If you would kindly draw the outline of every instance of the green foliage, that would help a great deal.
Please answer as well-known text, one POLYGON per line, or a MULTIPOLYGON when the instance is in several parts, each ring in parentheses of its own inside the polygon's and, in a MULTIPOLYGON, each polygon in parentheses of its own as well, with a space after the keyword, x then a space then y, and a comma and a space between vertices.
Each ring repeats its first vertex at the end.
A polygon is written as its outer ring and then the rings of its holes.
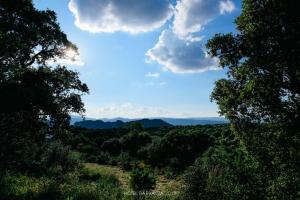
POLYGON ((179 130, 174 129, 168 133, 163 137, 154 141, 148 149, 148 154, 150 163, 155 166, 156 165, 167 165, 176 171, 181 171, 187 166, 193 163, 196 157, 197 157, 202 153, 210 146, 212 145, 212 139, 206 134, 199 132, 196 128, 195 130, 191 129, 179 130))
MULTIPOLYGON (((259 162, 265 181, 261 188, 264 192, 264 199, 294 199, 299 198, 300 186, 299 182, 300 172, 299 164, 300 130, 299 126, 300 118, 300 86, 300 67, 299 51, 300 42, 299 37, 300 24, 295 1, 284 2, 279 0, 263 0, 259 1, 243 0, 242 13, 236 20, 238 34, 218 34, 206 43, 210 54, 219 58, 221 67, 228 68, 228 78, 217 81, 211 97, 216 101, 220 109, 220 113, 230 119, 234 131, 252 157, 259 162)), ((243 192, 247 195, 247 190, 243 192)))
POLYGON ((80 95, 88 92, 87 86, 79 81, 78 73, 68 70, 65 66, 60 66, 53 68, 47 65, 47 61, 63 57, 66 49, 72 49, 77 50, 76 46, 70 42, 65 34, 61 31, 56 19, 56 14, 52 11, 48 10, 44 11, 39 11, 34 8, 30 0, 18 0, 13 2, 9 1, 1 1, 0 6, 0 25, 1 40, 0 63, 1 67, 0 76, 0 93, 6 98, 1 98, 0 107, 2 113, 13 113, 24 112, 30 114, 28 117, 33 122, 41 118, 49 117, 53 130, 58 131, 69 123, 69 112, 80 112, 84 111, 80 95), (31 66, 35 63, 35 67, 31 66))
POLYGON ((185 199, 251 199, 263 199, 264 194, 262 189, 264 183, 262 174, 256 161, 252 158, 242 149, 233 149, 222 146, 217 146, 210 149, 201 157, 197 160, 194 166, 189 169, 185 175, 185 179, 186 187, 184 193, 185 199))
POLYGON ((2 177, 0 181, 0 195, 1 199, 19 200, 22 199, 27 200, 31 199, 35 199, 38 195, 40 193, 45 189, 45 184, 46 186, 49 182, 50 181, 46 179, 42 179, 32 178, 22 175, 14 175, 7 172, 2 177))
POLYGON ((135 156, 136 156, 139 149, 144 146, 151 142, 152 139, 149 134, 142 132, 133 131, 128 134, 124 135, 120 140, 121 145, 122 145, 124 150, 128 152, 130 155, 135 156))
MULTIPOLYGON (((221 135, 230 135, 230 131, 228 125, 217 125, 213 126, 202 126, 180 127, 165 127, 145 129, 140 132, 122 128, 120 129, 92 130, 73 127, 71 133, 72 131, 73 138, 70 142, 75 150, 83 153, 86 161, 91 162, 95 162, 101 164, 108 164, 115 165, 117 164, 126 170, 131 170, 132 164, 138 161, 142 161, 154 167, 163 168, 167 168, 172 176, 182 173, 186 168, 194 162, 197 157, 214 144, 215 138, 221 135)), ((166 170, 162 169, 162 171, 168 171, 166 170)))
POLYGON ((132 168, 132 157, 129 157, 131 156, 127 153, 122 152, 119 156, 118 159, 119 157, 119 164, 122 169, 127 170, 131 170, 132 168))
POLYGON ((40 173, 44 173, 48 175, 48 176, 57 177, 63 177, 66 173, 73 172, 81 168, 81 163, 80 156, 77 152, 72 152, 69 147, 64 146, 63 144, 58 141, 51 141, 53 142, 49 143, 43 152, 40 160, 39 167, 40 173))
POLYGON ((112 138, 107 140, 102 144, 101 149, 102 147, 103 151, 105 151, 109 153, 114 156, 118 155, 118 153, 119 155, 122 148, 122 145, 119 140, 120 139, 114 138, 112 138))
POLYGON ((52 137, 66 141, 69 136, 67 129, 69 125, 69 112, 82 113, 84 110, 81 95, 89 92, 87 86, 79 80, 78 73, 69 70, 64 66, 51 67, 47 63, 52 60, 64 57, 64 52, 68 49, 72 49, 77 50, 76 46, 69 41, 66 36, 61 30, 57 22, 55 13, 49 10, 43 11, 39 11, 33 7, 32 1, 28 0, 19 0, 15 1, 0 1, 0 47, 0 64, 1 68, 0 73, 0 93, 4 98, 0 98, 0 129, 1 141, 0 168, 26 171, 31 170, 35 171, 35 164, 47 138, 52 137))
POLYGON ((1 112, 0 117, 0 171, 3 171, 7 169, 14 169, 22 171, 26 171, 27 169, 31 169, 35 170, 36 166, 35 161, 39 159, 40 150, 43 145, 44 144, 47 132, 47 126, 44 122, 31 121, 28 113, 8 114, 2 114, 1 112), (34 134, 31 134, 33 130, 34 134))
POLYGON ((150 191, 154 189, 156 184, 156 178, 154 174, 149 168, 145 167, 136 166, 132 171, 130 175, 130 184, 133 190, 138 193, 150 191))
POLYGON ((81 181, 75 177, 67 181, 60 183, 53 179, 45 178, 38 178, 21 175, 15 175, 7 173, 2 177, 0 184, 0 195, 1 199, 20 200, 20 199, 25 200, 71 200, 69 199, 76 200, 118 200, 122 198, 122 191, 120 187, 118 182, 115 177, 111 175, 101 174, 98 172, 90 171, 85 169, 80 177, 81 181))

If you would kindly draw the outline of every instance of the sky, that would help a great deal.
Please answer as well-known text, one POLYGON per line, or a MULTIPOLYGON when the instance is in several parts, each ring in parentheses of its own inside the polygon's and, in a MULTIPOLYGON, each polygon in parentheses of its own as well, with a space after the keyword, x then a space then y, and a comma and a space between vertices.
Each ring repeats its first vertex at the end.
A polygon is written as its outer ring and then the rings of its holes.
MULTIPOLYGON (((226 69, 218 68, 218 59, 209 57, 205 48, 205 43, 217 33, 224 33, 235 32, 234 20, 240 14, 241 4, 240 0, 91 0, 33 0, 35 7, 41 10, 49 9, 57 12, 57 19, 62 29, 67 35, 69 40, 78 46, 80 56, 75 56, 75 60, 61 60, 57 61, 80 73, 80 79, 87 84, 90 90, 90 94, 83 96, 87 117, 98 118, 106 118, 125 117, 129 118, 164 117, 186 118, 193 117, 219 117, 217 105, 209 99, 216 80, 226 77, 226 69)), ((74 52, 65 52, 72 57, 74 52)))

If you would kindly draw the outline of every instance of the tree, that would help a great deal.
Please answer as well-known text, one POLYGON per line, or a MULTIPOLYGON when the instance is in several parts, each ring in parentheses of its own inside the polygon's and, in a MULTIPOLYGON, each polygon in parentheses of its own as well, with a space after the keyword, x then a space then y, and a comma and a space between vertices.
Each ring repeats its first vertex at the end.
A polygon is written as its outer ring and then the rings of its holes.
POLYGON ((220 61, 220 66, 228 69, 228 78, 217 81, 211 97, 216 101, 220 109, 220 113, 230 119, 234 130, 250 152, 262 163, 266 177, 269 181, 266 187, 268 198, 279 199, 295 199, 299 189, 299 179, 300 125, 300 40, 300 18, 296 5, 296 1, 264 0, 244 0, 241 14, 236 20, 238 34, 218 34, 208 41, 207 46, 210 55, 218 57, 220 61))
POLYGON ((156 178, 154 174, 149 168, 136 166, 132 171, 130 174, 130 183, 131 187, 137 194, 136 199, 144 199, 142 195, 154 189, 156 184, 156 178))
MULTIPOLYGON (((70 119, 69 112, 83 113, 84 109, 81 99, 81 95, 88 93, 88 86, 79 80, 78 73, 69 70, 64 66, 59 65, 55 67, 49 64, 50 61, 54 61, 60 58, 66 57, 66 51, 72 51, 77 52, 77 47, 67 39, 67 36, 61 30, 57 21, 55 12, 49 10, 43 11, 36 10, 33 5, 31 0, 20 0, 12 1, 0 0, 0 92, 1 96, 0 101, 0 129, 2 150, 0 160, 3 161, 6 155, 16 152, 21 152, 26 148, 33 149, 29 147, 44 140, 46 135, 56 138, 64 138, 70 119), (26 134, 28 135, 29 141, 24 140, 26 134), (19 145, 17 149, 15 144, 19 145)), ((0 163, 2 166, 8 163, 0 163)))
POLYGON ((142 132, 132 131, 127 134, 121 137, 120 142, 124 151, 126 151, 132 156, 137 156, 138 151, 141 147, 145 146, 150 143, 151 143, 152 139, 150 135, 146 132, 142 132))

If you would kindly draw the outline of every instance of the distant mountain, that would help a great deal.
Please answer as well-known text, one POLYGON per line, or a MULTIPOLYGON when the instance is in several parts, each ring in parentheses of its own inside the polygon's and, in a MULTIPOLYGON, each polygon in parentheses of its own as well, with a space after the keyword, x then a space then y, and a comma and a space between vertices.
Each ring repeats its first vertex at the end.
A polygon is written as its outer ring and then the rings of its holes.
POLYGON ((144 128, 160 127, 165 127, 172 126, 172 125, 168 123, 163 120, 159 119, 142 119, 140 120, 130 121, 125 124, 129 124, 135 122, 141 123, 144 128))
POLYGON ((159 127, 161 127, 172 126, 172 125, 160 119, 141 119, 139 120, 133 120, 126 122, 120 121, 122 120, 112 121, 106 121, 106 122, 102 120, 90 120, 78 121, 74 123, 74 126, 87 128, 92 129, 105 129, 116 128, 120 128, 132 123, 136 122, 141 123, 144 128, 159 127))
POLYGON ((74 123, 79 122, 86 120, 97 120, 94 118, 88 117, 84 117, 76 115, 71 115, 71 117, 70 124, 73 125, 74 123))
MULTIPOLYGON (((159 118, 153 119, 155 118, 151 118, 149 119, 154 120, 159 119, 169 124, 176 126, 180 126, 199 125, 220 124, 225 124, 229 122, 225 118, 219 117, 207 117, 205 118, 159 118)), ((146 125, 148 127, 146 119, 137 119, 123 118, 120 117, 116 118, 105 118, 97 120, 92 118, 86 118, 85 122, 86 121, 94 120, 98 121, 109 122, 114 122, 121 121, 125 123, 134 121, 143 120, 144 120, 144 125, 146 125)), ((77 116, 72 116, 71 120, 71 124, 73 124, 76 122, 80 122, 84 120, 81 117, 77 116)), ((150 122, 153 123, 157 123, 154 121, 150 122)))
POLYGON ((176 126, 180 126, 197 125, 201 125, 218 124, 225 124, 229 122, 225 118, 217 117, 209 117, 207 118, 160 118, 165 121, 167 121, 166 122, 176 126))
POLYGON ((123 127, 125 123, 119 120, 114 122, 105 122, 101 120, 86 120, 82 121, 76 122, 75 121, 74 126, 87 128, 92 129, 103 129, 118 128, 123 127))

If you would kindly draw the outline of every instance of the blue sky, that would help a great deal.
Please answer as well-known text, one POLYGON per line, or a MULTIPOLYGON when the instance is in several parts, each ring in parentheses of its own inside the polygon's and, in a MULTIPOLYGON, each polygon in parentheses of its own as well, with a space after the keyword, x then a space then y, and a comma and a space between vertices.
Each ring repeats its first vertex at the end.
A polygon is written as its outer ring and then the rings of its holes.
POLYGON ((86 116, 97 118, 127 117, 131 118, 152 117, 207 117, 218 116, 216 103, 210 102, 210 94, 214 86, 215 81, 226 76, 226 70, 217 70, 217 60, 206 55, 203 48, 206 41, 216 33, 235 32, 234 20, 240 13, 240 1, 226 0, 182 0, 178 1, 158 0, 126 0, 122 1, 114 0, 34 0, 35 5, 39 10, 48 8, 56 12, 62 29, 68 36, 69 40, 76 44, 79 49, 80 57, 77 63, 71 63, 68 67, 79 72, 81 80, 89 85, 90 94, 83 97, 86 108, 86 116))

